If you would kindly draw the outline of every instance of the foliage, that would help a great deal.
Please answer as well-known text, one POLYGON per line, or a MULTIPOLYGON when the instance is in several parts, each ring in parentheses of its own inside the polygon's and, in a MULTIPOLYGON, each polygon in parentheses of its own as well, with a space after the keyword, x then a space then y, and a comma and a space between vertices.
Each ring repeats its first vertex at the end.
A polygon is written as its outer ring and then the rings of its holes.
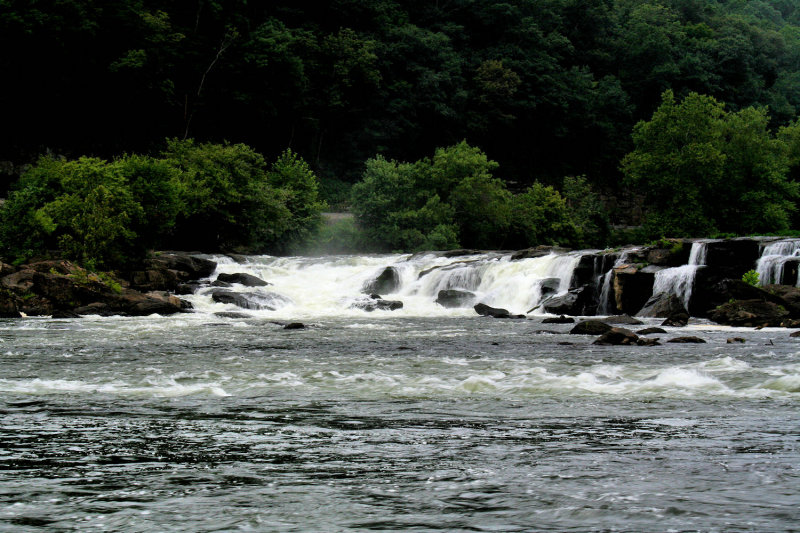
POLYGON ((514 247, 523 247, 541 244, 558 245, 573 245, 579 238, 579 230, 572 219, 565 200, 553 187, 535 183, 523 193, 513 196, 513 209, 515 216, 512 226, 512 242, 514 247))
POLYGON ((745 272, 742 277, 742 281, 749 284, 753 286, 758 286, 759 282, 759 273, 754 270, 750 270, 745 272))
POLYGON ((691 93, 679 103, 671 91, 665 91, 661 104, 649 121, 642 121, 635 127, 633 135, 635 149, 622 160, 622 168, 628 183, 645 191, 649 210, 645 226, 650 235, 696 236, 709 235, 719 232, 731 232, 737 234, 786 230, 800 193, 797 183, 786 178, 788 169, 785 144, 768 131, 768 117, 764 109, 747 108, 735 113, 729 113, 713 97, 691 93))
POLYGON ((577 245, 581 247, 594 246, 602 247, 609 243, 611 229, 608 214, 599 196, 592 188, 586 176, 568 176, 564 178, 562 194, 566 202, 573 220, 577 228, 577 245))

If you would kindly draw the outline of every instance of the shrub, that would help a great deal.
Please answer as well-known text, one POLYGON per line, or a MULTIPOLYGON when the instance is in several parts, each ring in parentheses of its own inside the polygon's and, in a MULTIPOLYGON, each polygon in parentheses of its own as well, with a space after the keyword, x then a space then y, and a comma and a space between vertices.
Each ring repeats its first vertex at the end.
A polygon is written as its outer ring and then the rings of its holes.
POLYGON ((741 280, 753 286, 759 286, 759 277, 760 277, 758 272, 754 270, 750 270, 745 272, 741 280))

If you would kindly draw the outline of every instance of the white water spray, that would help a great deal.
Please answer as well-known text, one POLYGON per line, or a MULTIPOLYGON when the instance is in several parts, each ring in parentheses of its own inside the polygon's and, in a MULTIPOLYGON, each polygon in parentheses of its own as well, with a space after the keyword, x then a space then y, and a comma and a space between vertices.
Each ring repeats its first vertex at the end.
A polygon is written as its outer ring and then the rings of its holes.
MULTIPOLYGON (((785 267, 789 260, 800 258, 800 239, 793 239, 774 242, 766 245, 763 250, 761 256, 758 261, 756 269, 759 275, 759 281, 761 285, 766 285, 774 283, 781 283, 783 279, 785 267)), ((799 275, 795 285, 800 286, 800 277, 799 275)))
POLYGON ((696 274, 698 269, 705 265, 707 253, 707 241, 698 241, 693 243, 690 253, 689 262, 687 265, 664 269, 656 273, 653 290, 653 294, 665 293, 669 294, 673 294, 681 300, 685 308, 688 309, 696 274))

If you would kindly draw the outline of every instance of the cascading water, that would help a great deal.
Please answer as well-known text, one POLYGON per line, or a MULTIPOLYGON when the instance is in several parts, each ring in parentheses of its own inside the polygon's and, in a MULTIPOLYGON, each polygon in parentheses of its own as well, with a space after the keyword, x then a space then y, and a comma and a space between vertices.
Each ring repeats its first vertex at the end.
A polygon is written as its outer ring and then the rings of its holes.
POLYGON ((692 293, 693 286, 696 275, 698 269, 705 265, 707 252, 707 241, 696 241, 692 245, 688 264, 677 267, 664 269, 656 273, 654 283, 653 294, 666 293, 676 295, 683 303, 684 307, 688 309, 692 293))
POLYGON ((597 284, 601 287, 598 302, 597 315, 608 315, 612 313, 613 309, 610 303, 611 292, 613 289, 613 277, 615 268, 627 262, 630 255, 638 250, 638 248, 631 248, 633 249, 623 250, 610 269, 602 275, 603 279, 597 284))
MULTIPOLYGON (((223 289, 246 297, 263 298, 268 294, 283 304, 275 310, 266 309, 254 310, 259 314, 300 318, 322 316, 362 316, 364 311, 352 306, 355 300, 366 298, 361 292, 365 282, 376 277, 387 267, 392 267, 397 274, 398 286, 392 293, 382 295, 385 299, 402 301, 404 307, 391 315, 423 316, 473 315, 472 307, 446 308, 435 303, 439 290, 456 289, 473 293, 476 301, 507 309, 513 313, 524 313, 538 305, 545 296, 567 292, 581 252, 560 254, 553 253, 540 257, 512 261, 510 255, 486 254, 452 257, 433 254, 366 256, 338 256, 317 258, 297 257, 249 256, 245 263, 237 263, 225 256, 212 257, 218 264, 217 273, 248 273, 269 282, 271 286, 254 288, 237 285, 223 289)), ((198 312, 243 311, 254 313, 253 309, 241 309, 230 303, 214 302, 211 297, 214 287, 206 287, 188 298, 198 312)))
MULTIPOLYGON (((770 243, 764 246, 756 268, 759 275, 760 284, 764 285, 783 282, 785 268, 788 262, 793 259, 800 259, 800 239, 786 240, 770 243)), ((795 282, 800 287, 800 275, 795 282)))

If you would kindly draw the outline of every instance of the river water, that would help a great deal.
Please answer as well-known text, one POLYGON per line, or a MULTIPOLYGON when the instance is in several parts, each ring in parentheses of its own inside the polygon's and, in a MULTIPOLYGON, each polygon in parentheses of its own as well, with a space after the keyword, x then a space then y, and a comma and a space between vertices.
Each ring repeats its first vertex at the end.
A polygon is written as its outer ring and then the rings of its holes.
MULTIPOLYGON (((336 281, 337 290, 317 288, 315 304, 301 305, 301 269, 326 287, 337 277, 312 260, 302 269, 278 259, 286 279, 261 260, 253 267, 221 262, 220 271, 259 272, 294 300, 288 310, 254 311, 249 318, 221 318, 212 312, 231 309, 200 294, 191 297, 199 312, 170 317, 54 319, 34 318, 0 321, 0 531, 16 531, 791 531, 800 524, 800 342, 781 329, 733 329, 699 321, 659 336, 698 335, 709 342, 699 345, 669 344, 653 347, 593 347, 593 338, 566 334, 570 325, 541 324, 541 317, 505 321, 476 316, 470 310, 425 310, 408 287, 400 291, 411 304, 399 312, 332 310, 337 294, 396 256, 348 261, 352 272, 336 281), (287 331, 277 322, 300 318, 310 327, 287 331), (727 344, 726 339, 743 336, 745 343, 727 344)), ((476 293, 501 294, 488 278, 485 269, 476 293)))

